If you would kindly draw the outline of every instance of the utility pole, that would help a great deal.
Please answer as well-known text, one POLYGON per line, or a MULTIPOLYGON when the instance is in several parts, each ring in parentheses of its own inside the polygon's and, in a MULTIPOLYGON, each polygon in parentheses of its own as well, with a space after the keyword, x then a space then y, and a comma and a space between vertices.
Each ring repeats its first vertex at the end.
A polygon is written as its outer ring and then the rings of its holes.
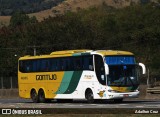
POLYGON ((28 46, 28 48, 33 48, 33 55, 36 56, 37 54, 37 47, 41 47, 39 46, 34 46, 36 45, 32 46, 28 46))
POLYGON ((147 83, 147 87, 149 87, 149 67, 148 69, 148 74, 147 83))
POLYGON ((34 56, 36 56, 36 46, 35 45, 33 46, 34 52, 34 56))
POLYGON ((3 87, 3 76, 1 76, 1 87, 3 90, 4 85, 3 87))

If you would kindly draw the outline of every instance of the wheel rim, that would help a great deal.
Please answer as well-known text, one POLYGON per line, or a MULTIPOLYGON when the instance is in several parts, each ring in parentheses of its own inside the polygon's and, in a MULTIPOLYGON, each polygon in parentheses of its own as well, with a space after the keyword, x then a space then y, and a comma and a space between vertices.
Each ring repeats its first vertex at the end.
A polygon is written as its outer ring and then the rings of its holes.
POLYGON ((46 102, 45 101, 45 95, 43 90, 40 91, 38 97, 39 95, 39 101, 42 103, 46 102))
POLYGON ((90 103, 94 102, 93 98, 94 100, 92 91, 88 91, 87 95, 86 98, 87 96, 87 101, 90 103))
POLYGON ((31 94, 32 101, 34 102, 38 102, 38 98, 37 94, 35 90, 33 90, 31 94))

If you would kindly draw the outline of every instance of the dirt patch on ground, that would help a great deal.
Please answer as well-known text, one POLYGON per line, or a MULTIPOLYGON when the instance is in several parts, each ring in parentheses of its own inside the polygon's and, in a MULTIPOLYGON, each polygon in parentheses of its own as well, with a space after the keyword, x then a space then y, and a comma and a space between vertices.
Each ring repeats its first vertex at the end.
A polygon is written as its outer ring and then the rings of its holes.
POLYGON ((138 99, 151 99, 155 100, 156 99, 160 99, 160 94, 155 94, 147 93, 147 85, 140 85, 139 89, 140 91, 140 95, 138 99))
POLYGON ((19 96, 18 91, 18 89, 0 89, 0 98, 17 98, 19 96))

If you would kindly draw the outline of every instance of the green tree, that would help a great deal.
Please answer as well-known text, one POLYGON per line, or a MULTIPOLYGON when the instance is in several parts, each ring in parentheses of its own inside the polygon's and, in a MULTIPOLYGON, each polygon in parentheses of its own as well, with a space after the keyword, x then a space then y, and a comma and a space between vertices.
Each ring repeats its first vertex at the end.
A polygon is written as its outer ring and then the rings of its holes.
POLYGON ((14 13, 11 18, 10 21, 10 27, 14 27, 22 25, 26 25, 30 23, 34 23, 38 22, 35 16, 31 17, 31 18, 27 15, 24 13, 20 11, 19 11, 15 13, 14 13))

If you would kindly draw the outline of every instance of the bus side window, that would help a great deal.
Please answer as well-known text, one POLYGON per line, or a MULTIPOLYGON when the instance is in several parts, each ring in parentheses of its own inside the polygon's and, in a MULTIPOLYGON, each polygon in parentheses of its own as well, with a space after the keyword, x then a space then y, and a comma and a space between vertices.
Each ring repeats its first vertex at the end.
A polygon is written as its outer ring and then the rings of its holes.
POLYGON ((33 66, 32 72, 36 72, 37 70, 37 60, 32 60, 34 61, 30 61, 32 62, 33 66))
POLYGON ((51 59, 50 62, 50 71, 56 71, 56 59, 51 59))
POLYGON ((49 65, 48 60, 44 59, 42 59, 41 62, 41 67, 40 71, 44 72, 42 71, 48 71, 49 69, 49 65))
POLYGON ((93 70, 93 60, 92 56, 84 56, 83 59, 83 69, 86 70, 93 70))
POLYGON ((69 59, 66 59, 65 63, 66 61, 65 65, 66 63, 65 70, 68 71, 70 70, 70 63, 69 59))
POLYGON ((56 70, 58 71, 62 71, 62 63, 63 63, 61 58, 58 58, 56 62, 56 68, 57 66, 56 70))
POLYGON ((26 61, 19 61, 19 71, 25 73, 26 72, 26 68, 24 67, 26 67, 25 62, 26 61))
POLYGON ((76 70, 74 68, 75 65, 74 64, 74 57, 70 57, 69 59, 70 63, 69 66, 71 71, 72 71, 76 70))
POLYGON ((93 70, 93 61, 92 57, 89 57, 89 70, 93 70))
POLYGON ((40 72, 41 70, 41 60, 39 60, 41 59, 37 60, 37 72, 40 72))
POLYGON ((26 72, 32 72, 32 62, 29 60, 27 60, 26 63, 26 72))
POLYGON ((82 57, 75 57, 74 60, 74 70, 78 70, 76 71, 82 70, 82 57))
POLYGON ((59 71, 63 71, 64 70, 63 59, 60 58, 58 61, 59 62, 58 69, 59 71))
POLYGON ((75 65, 76 69, 76 70, 80 70, 80 60, 78 59, 74 62, 76 62, 76 67, 75 65))
POLYGON ((85 55, 83 58, 83 70, 88 70, 89 68, 88 59, 85 55))
POLYGON ((48 72, 50 67, 49 64, 50 66, 48 58, 46 61, 45 59, 45 66, 44 71, 47 71, 48 72))
POLYGON ((63 62, 64 66, 64 70, 66 71, 69 71, 70 69, 70 61, 68 57, 66 59, 65 57, 63 62))

